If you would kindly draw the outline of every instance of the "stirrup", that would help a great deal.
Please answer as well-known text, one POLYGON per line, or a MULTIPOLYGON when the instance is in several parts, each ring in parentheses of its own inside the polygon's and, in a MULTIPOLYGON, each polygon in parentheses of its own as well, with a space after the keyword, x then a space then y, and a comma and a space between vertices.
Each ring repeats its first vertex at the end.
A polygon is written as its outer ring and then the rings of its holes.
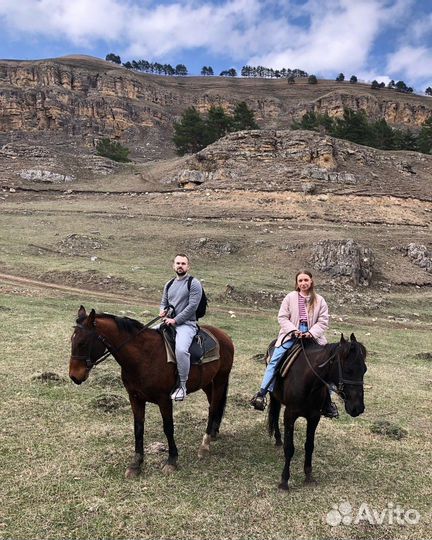
POLYGON ((267 405, 267 400, 265 394, 264 396, 258 392, 258 393, 254 395, 252 399, 251 398, 250 403, 255 409, 260 411, 264 411, 267 405))
POLYGON ((339 413, 336 404, 332 401, 330 401, 322 411, 322 415, 325 417, 330 418, 339 418, 339 413))
POLYGON ((185 400, 187 395, 186 390, 184 387, 177 387, 171 395, 171 399, 174 401, 183 401, 185 400))

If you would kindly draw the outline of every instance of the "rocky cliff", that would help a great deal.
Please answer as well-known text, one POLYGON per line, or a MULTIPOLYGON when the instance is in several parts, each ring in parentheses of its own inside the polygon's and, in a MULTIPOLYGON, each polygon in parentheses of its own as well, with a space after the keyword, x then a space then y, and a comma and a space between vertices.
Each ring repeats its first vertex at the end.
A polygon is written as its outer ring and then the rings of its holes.
POLYGON ((367 85, 321 81, 315 86, 301 80, 290 86, 285 80, 235 79, 216 77, 166 77, 141 74, 95 58, 75 56, 43 61, 0 61, 0 132, 10 133, 51 132, 59 135, 75 135, 88 144, 92 144, 95 137, 108 136, 132 143, 134 154, 150 160, 173 154, 171 139, 173 121, 179 117, 186 108, 192 105, 204 112, 212 105, 221 105, 230 112, 238 101, 246 101, 254 111, 261 128, 288 129, 294 119, 299 119, 307 111, 326 112, 333 116, 342 115, 344 107, 364 110, 373 118, 384 117, 391 125, 418 128, 432 113, 432 99, 400 94, 390 90, 371 90, 367 85))

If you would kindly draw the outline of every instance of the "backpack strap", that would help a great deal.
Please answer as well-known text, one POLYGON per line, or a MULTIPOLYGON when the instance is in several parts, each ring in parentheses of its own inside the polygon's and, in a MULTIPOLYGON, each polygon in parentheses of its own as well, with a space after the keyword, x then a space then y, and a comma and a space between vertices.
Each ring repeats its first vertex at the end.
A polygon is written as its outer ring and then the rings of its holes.
POLYGON ((176 278, 173 278, 167 283, 166 288, 166 289, 167 294, 169 289, 173 283, 175 279, 176 278))

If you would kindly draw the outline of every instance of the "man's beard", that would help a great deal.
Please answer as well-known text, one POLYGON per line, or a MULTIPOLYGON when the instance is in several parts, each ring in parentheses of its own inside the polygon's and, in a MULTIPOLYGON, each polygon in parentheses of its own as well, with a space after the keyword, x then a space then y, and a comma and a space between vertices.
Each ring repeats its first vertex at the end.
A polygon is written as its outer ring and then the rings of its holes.
POLYGON ((179 270, 175 270, 175 272, 180 278, 180 276, 184 276, 186 273, 186 271, 182 269, 177 269, 179 270))

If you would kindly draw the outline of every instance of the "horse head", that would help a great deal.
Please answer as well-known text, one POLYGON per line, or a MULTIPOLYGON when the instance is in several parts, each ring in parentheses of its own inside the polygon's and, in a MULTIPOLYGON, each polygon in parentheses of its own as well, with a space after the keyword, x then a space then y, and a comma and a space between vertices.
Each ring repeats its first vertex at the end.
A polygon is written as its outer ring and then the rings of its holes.
POLYGON ((106 350, 106 346, 101 340, 97 332, 95 324, 96 314, 94 309, 88 314, 83 306, 80 306, 73 334, 71 338, 71 354, 69 366, 69 375, 74 383, 80 384, 88 378, 91 369, 106 350))
POLYGON ((367 368, 365 361, 367 352, 365 347, 358 341, 353 332, 347 341, 342 334, 339 345, 340 349, 338 361, 339 367, 339 373, 338 392, 344 401, 346 412, 353 417, 355 417, 363 413, 365 409, 364 400, 364 385, 363 381, 367 368))

